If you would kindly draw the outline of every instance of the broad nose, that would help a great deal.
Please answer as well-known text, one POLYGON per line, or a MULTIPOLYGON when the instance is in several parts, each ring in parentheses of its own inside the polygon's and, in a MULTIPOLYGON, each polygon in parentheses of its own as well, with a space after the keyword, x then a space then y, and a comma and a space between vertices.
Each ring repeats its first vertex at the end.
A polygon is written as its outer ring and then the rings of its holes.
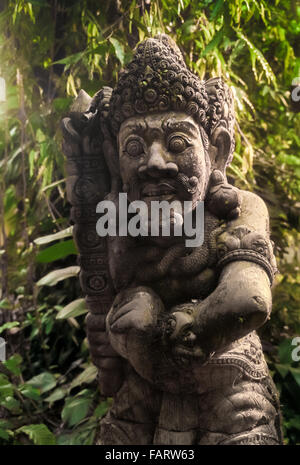
POLYGON ((172 177, 176 176, 178 172, 178 168, 176 164, 172 162, 167 161, 163 145, 157 142, 154 142, 149 149, 147 162, 141 166, 140 165, 139 171, 140 175, 148 175, 152 177, 157 178, 163 176, 167 176, 172 177))
POLYGON ((163 148, 161 144, 156 142, 151 145, 149 152, 149 155, 147 165, 147 170, 150 175, 155 176, 160 173, 166 171, 167 164, 166 163, 165 159, 165 155, 163 152, 163 148))

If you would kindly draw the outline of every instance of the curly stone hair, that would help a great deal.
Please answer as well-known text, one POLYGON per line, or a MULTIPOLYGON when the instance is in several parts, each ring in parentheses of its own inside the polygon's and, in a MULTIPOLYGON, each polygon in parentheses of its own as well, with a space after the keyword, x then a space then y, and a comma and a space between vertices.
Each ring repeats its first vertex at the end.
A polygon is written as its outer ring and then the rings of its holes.
POLYGON ((109 107, 108 119, 113 133, 117 134, 123 121, 132 116, 161 111, 181 111, 192 116, 195 120, 204 130, 209 138, 216 128, 221 126, 228 130, 231 138, 231 146, 227 165, 231 162, 234 145, 234 111, 233 98, 230 90, 221 78, 213 78, 203 82, 187 68, 180 50, 172 39, 166 35, 160 35, 153 38, 149 38, 140 43, 137 47, 132 60, 121 74, 117 85, 113 91, 109 107))

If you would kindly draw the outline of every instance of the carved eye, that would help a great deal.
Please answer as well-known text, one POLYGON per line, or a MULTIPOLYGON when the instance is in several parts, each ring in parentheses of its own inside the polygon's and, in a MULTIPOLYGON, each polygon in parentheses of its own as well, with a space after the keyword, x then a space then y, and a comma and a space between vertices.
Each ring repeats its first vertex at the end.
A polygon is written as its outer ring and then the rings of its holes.
POLYGON ((169 150, 173 152, 177 153, 181 152, 186 149, 188 144, 184 138, 180 136, 173 136, 169 141, 169 150))
POLYGON ((131 156, 134 157, 136 157, 142 154, 144 151, 142 143, 138 140, 134 139, 136 140, 131 140, 128 142, 127 142, 125 151, 131 156))

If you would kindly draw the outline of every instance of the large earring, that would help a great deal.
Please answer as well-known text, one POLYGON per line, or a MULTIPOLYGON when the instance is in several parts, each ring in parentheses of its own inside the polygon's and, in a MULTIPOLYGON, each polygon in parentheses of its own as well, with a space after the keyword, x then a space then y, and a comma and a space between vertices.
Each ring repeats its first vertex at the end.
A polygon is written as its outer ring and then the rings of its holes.
POLYGON ((225 179, 223 174, 218 170, 214 170, 212 173, 210 178, 209 189, 206 199, 206 203, 209 211, 215 215, 220 219, 232 220, 236 218, 240 215, 241 207, 241 197, 238 189, 231 185, 227 183, 225 179))

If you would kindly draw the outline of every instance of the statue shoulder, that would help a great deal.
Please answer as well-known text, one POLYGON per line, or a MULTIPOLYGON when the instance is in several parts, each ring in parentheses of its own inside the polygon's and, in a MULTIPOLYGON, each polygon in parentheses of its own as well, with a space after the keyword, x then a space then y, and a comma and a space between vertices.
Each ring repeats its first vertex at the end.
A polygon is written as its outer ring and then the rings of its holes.
POLYGON ((269 216, 267 208, 263 200, 257 195, 251 192, 245 191, 240 191, 241 204, 240 205, 240 215, 235 219, 226 223, 224 230, 218 237, 217 242, 217 249, 218 267, 222 269, 226 265, 231 262, 243 260, 255 262, 264 268, 272 283, 274 275, 277 271, 276 262, 273 252, 273 244, 270 240, 269 221, 269 216))
POLYGON ((265 237, 269 237, 270 232, 269 227, 269 215, 267 207, 264 201, 256 194, 252 192, 240 190, 241 205, 240 207, 241 209, 239 217, 229 223, 228 226, 231 228, 237 226, 244 225, 248 227, 251 231, 254 231, 265 236, 265 237))

